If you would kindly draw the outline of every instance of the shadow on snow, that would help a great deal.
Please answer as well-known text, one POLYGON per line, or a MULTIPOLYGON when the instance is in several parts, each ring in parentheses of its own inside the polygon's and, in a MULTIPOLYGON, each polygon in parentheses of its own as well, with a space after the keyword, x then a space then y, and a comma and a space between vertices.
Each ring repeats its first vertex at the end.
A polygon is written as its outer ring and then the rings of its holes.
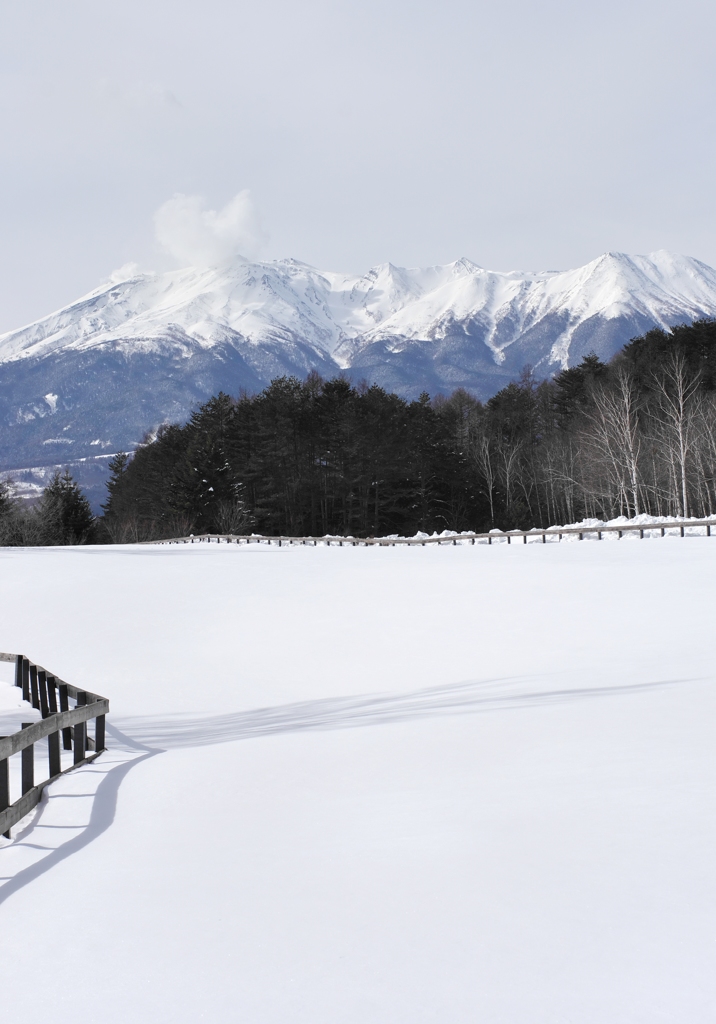
POLYGON ((0 905, 17 891, 85 847, 109 829, 115 818, 119 788, 130 770, 143 761, 171 749, 212 745, 284 733, 352 728, 418 720, 434 716, 560 705, 575 701, 632 695, 662 689, 693 680, 670 680, 599 687, 533 690, 523 678, 466 682, 402 693, 380 694, 318 699, 220 715, 196 715, 184 714, 126 717, 107 724, 107 733, 119 743, 92 766, 80 770, 76 776, 103 775, 94 793, 77 796, 93 797, 89 821, 84 825, 55 825, 43 823, 50 801, 74 796, 49 789, 27 825, 4 850, 47 851, 46 856, 10 875, 0 887, 0 905), (30 842, 44 829, 78 829, 80 833, 55 846, 30 842))

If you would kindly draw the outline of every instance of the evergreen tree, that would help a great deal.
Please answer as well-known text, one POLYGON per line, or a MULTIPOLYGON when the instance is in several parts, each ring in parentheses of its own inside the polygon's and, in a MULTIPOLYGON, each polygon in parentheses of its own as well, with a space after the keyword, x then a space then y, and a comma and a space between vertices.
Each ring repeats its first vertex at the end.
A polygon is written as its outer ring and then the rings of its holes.
POLYGON ((0 520, 14 512, 15 508, 15 503, 10 486, 6 481, 0 479, 0 520))
POLYGON ((609 372, 609 367, 600 360, 596 354, 590 353, 576 366, 562 371, 554 377, 554 406, 562 425, 566 426, 569 421, 588 406, 591 398, 591 390, 596 382, 605 380, 609 372))
POLYGON ((87 543, 91 537, 94 521, 94 516, 88 501, 67 469, 63 475, 58 470, 43 492, 37 512, 40 528, 41 543, 48 545, 63 545, 87 543))
POLYGON ((12 545, 16 542, 17 533, 18 507, 12 493, 11 487, 6 481, 0 480, 0 546, 12 545))
POLYGON ((689 324, 677 325, 666 331, 656 327, 640 337, 632 339, 615 358, 616 363, 626 363, 638 386, 648 388, 655 377, 659 376, 664 365, 676 354, 683 360, 688 377, 699 377, 701 390, 708 392, 716 390, 716 319, 703 319, 689 324))
POLYGON ((129 462, 129 455, 124 452, 117 452, 110 460, 108 464, 109 474, 109 478, 106 485, 109 493, 107 502, 101 506, 106 511, 113 495, 121 490, 123 476, 127 469, 129 462))

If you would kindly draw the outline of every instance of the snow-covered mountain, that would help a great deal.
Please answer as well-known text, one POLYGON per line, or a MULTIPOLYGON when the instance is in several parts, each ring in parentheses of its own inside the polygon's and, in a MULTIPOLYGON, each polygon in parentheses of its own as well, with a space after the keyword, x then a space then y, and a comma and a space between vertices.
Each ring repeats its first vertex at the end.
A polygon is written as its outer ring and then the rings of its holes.
POLYGON ((530 363, 544 376, 577 361, 590 350, 608 358, 628 340, 655 325, 666 326, 716 314, 716 271, 695 259, 661 251, 642 257, 609 252, 576 271, 493 272, 464 259, 445 266, 409 270, 384 264, 359 277, 320 271, 294 259, 255 264, 240 259, 211 269, 187 269, 161 274, 140 274, 108 283, 63 309, 24 328, 0 336, 0 466, 48 463, 130 446, 163 421, 184 419, 191 407, 217 391, 257 390, 282 373, 303 376, 313 368, 328 376, 343 371, 355 380, 366 378, 412 398, 424 390, 447 393, 461 385, 485 399, 530 363))

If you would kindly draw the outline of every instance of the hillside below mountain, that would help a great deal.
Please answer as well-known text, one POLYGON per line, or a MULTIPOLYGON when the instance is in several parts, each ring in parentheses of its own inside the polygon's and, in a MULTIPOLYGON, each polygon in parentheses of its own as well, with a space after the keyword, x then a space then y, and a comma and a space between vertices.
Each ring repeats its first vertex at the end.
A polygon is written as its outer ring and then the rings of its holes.
POLYGON ((578 361, 591 350, 606 360, 630 339, 654 326, 667 327, 716 314, 716 270, 692 258, 661 251, 642 257, 609 252, 576 271, 493 272, 464 259, 445 266, 409 270, 384 263, 360 277, 321 271, 292 259, 257 264, 239 259, 218 267, 136 275, 113 280, 50 316, 0 337, 0 468, 59 463, 131 447, 163 422, 185 420, 192 407, 219 391, 261 390, 276 375, 304 376, 313 369, 328 377, 343 373, 356 382, 364 379, 411 398, 465 387, 482 400, 492 395, 530 363, 544 377, 578 361))

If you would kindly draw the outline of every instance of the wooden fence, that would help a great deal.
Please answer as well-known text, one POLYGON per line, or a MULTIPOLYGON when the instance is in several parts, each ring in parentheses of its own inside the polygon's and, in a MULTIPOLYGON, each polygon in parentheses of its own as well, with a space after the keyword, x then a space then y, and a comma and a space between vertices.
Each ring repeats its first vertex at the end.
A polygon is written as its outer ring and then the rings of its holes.
POLYGON ((0 833, 10 839, 10 829, 40 802, 43 788, 61 775, 93 760, 105 749, 105 717, 109 710, 109 700, 90 692, 74 687, 21 655, 0 653, 0 661, 15 663, 15 684, 22 689, 22 697, 41 713, 42 720, 22 725, 21 731, 0 738, 0 833), (48 778, 35 784, 35 743, 47 738, 48 778), (10 803, 10 757, 18 753, 21 758, 21 797, 10 803), (63 751, 73 751, 72 765, 62 769, 63 751), (88 735, 87 722, 95 720, 94 736, 88 735))
POLYGON ((664 522, 642 525, 624 524, 620 526, 580 527, 555 527, 525 531, 517 530, 493 533, 465 533, 453 535, 405 538, 360 538, 335 536, 307 537, 208 534, 140 542, 146 544, 235 543, 240 544, 262 543, 282 545, 373 546, 424 546, 434 544, 456 545, 460 543, 474 544, 478 542, 490 544, 514 541, 547 543, 548 539, 561 541, 564 536, 576 535, 580 541, 589 535, 601 541, 605 534, 616 533, 619 539, 626 533, 638 533, 641 539, 650 534, 663 536, 667 533, 684 537, 687 531, 703 528, 706 536, 711 536, 711 530, 716 527, 716 520, 693 520, 681 522, 664 522))

